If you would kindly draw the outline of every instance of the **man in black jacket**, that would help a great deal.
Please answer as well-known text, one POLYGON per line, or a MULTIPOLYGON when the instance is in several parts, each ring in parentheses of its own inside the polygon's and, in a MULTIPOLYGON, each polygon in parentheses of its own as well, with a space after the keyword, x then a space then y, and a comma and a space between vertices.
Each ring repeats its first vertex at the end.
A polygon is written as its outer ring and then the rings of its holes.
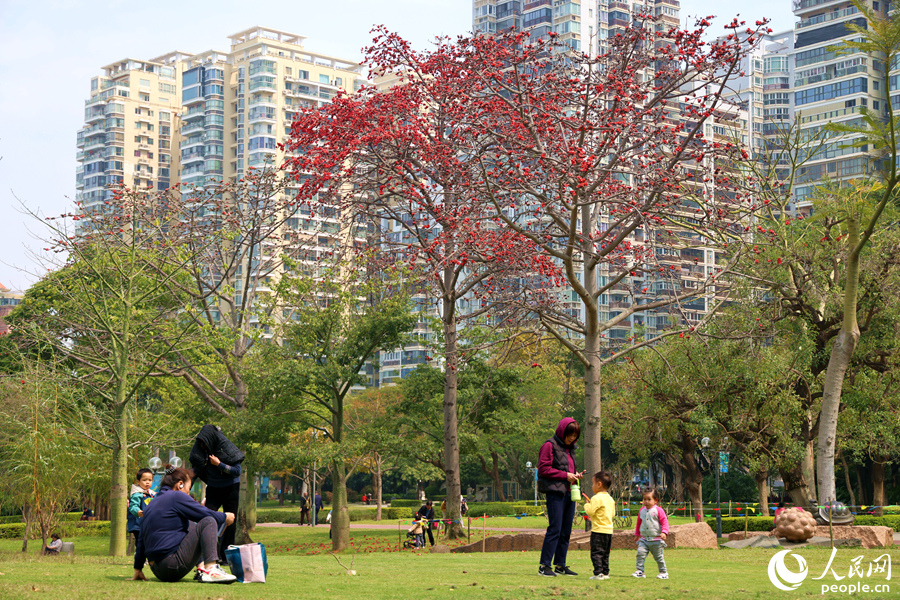
MULTIPOLYGON (((216 511, 220 508, 225 512, 238 513, 241 467, 240 462, 244 461, 244 454, 222 433, 220 428, 212 425, 205 425, 198 434, 190 456, 192 466, 197 476, 207 484, 205 506, 211 510, 216 511)), ((224 562, 224 550, 235 542, 236 523, 231 523, 218 540, 219 561, 224 562)))
POLYGON ((426 530, 430 544, 433 548, 434 544, 433 532, 435 514, 432 501, 428 500, 423 506, 421 506, 416 515, 418 519, 425 518, 428 522, 428 526, 426 530))

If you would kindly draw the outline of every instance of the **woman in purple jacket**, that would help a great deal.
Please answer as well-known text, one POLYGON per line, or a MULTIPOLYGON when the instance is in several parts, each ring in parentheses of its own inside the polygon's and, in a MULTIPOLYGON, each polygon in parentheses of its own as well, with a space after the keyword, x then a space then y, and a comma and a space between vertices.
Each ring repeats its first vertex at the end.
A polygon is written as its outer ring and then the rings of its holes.
POLYGON ((538 461, 538 489, 545 494, 547 512, 549 523, 543 543, 538 574, 554 578, 557 574, 573 576, 578 575, 566 565, 566 559, 576 504, 570 497, 571 484, 577 483, 583 476, 584 472, 576 472, 575 454, 575 443, 580 435, 580 425, 572 418, 563 418, 559 423, 553 436, 541 446, 538 461))
POLYGON ((160 490, 144 510, 134 563, 134 580, 146 580, 142 568, 146 556, 153 574, 162 581, 169 582, 178 581, 196 568, 195 580, 205 583, 233 583, 237 578, 225 572, 217 563, 217 538, 224 527, 234 522, 234 513, 213 511, 201 505, 190 496, 191 476, 187 470, 166 465, 165 474, 160 484, 160 490))

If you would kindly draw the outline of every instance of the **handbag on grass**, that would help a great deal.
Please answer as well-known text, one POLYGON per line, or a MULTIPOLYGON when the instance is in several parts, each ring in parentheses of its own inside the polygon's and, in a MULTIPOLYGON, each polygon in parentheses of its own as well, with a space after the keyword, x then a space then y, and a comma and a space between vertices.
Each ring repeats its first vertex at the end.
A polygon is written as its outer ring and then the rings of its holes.
POLYGON ((241 583, 260 582, 266 582, 267 564, 265 547, 261 542, 241 545, 229 545, 225 551, 225 557, 230 567, 232 573, 241 583))

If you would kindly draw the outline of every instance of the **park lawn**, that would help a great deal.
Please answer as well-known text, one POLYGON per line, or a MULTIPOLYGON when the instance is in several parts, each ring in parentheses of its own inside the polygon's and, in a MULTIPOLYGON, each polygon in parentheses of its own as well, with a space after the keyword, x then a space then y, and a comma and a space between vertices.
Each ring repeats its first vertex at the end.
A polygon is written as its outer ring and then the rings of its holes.
MULTIPOLYGON (((326 599, 363 598, 367 600, 394 599, 534 599, 552 596, 586 599, 608 594, 637 599, 730 599, 767 598, 775 594, 786 598, 821 597, 820 582, 807 580, 793 593, 775 591, 766 575, 768 561, 775 551, 766 549, 728 550, 669 549, 666 554, 671 580, 657 581, 652 558, 648 565, 649 579, 640 580, 629 577, 634 568, 634 551, 614 550, 611 556, 611 580, 599 582, 589 581, 590 561, 587 551, 571 552, 569 565, 581 574, 577 577, 542 578, 536 575, 538 553, 438 554, 408 550, 396 551, 396 533, 385 530, 352 532, 353 550, 340 555, 341 561, 359 573, 350 577, 328 552, 327 529, 289 528, 257 528, 253 537, 268 546, 269 580, 267 584, 204 586, 187 579, 171 585, 158 582, 148 571, 149 582, 130 582, 131 559, 104 557, 109 538, 75 538, 77 553, 74 557, 39 557, 34 554, 41 544, 32 542, 27 556, 17 552, 22 542, 0 539, 0 599, 47 597, 85 600, 98 598, 147 600, 176 598, 188 600, 224 599, 326 599)), ((796 551, 808 561, 811 578, 819 575, 829 559, 830 549, 813 548, 796 551)), ((863 554, 865 563, 883 554, 885 550, 846 550, 839 550, 834 566, 844 575, 852 558, 863 554)), ((895 589, 892 594, 856 594, 865 598, 898 597, 895 589)), ((900 559, 900 548, 889 549, 893 563, 900 559)), ((865 583, 885 583, 873 576, 865 583)), ((841 592, 823 597, 847 597, 841 592)), ((831 576, 822 581, 835 583, 831 576)))

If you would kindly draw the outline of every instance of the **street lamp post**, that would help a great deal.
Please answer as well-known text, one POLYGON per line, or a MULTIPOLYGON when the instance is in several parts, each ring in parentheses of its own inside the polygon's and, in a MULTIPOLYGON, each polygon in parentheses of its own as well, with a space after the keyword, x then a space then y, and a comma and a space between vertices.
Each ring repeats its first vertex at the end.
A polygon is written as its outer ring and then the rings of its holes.
POLYGON ((526 464, 526 469, 533 471, 534 477, 533 485, 534 489, 534 505, 537 506, 538 502, 537 495, 538 497, 538 469, 532 466, 532 464, 529 460, 526 464))
MULTIPOLYGON (((720 484, 719 473, 720 467, 718 457, 714 468, 715 470, 716 492, 716 530, 717 538, 721 538, 722 536, 721 516, 720 495, 720 484)), ((704 437, 701 441, 701 445, 703 449, 704 456, 709 445, 710 440, 708 437, 704 437)))

